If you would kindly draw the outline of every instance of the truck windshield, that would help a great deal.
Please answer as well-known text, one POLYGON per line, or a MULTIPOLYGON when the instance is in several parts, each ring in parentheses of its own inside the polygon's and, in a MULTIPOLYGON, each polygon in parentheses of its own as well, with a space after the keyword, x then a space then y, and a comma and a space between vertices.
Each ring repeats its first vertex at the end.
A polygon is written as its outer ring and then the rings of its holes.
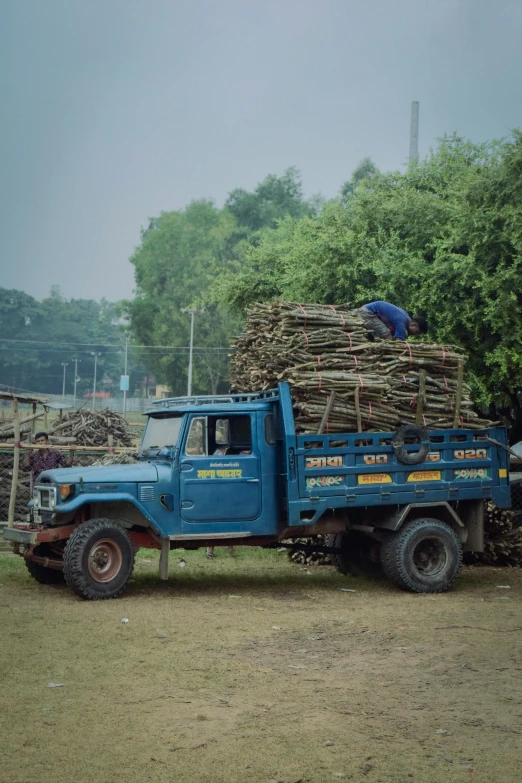
POLYGON ((166 414, 167 415, 149 416, 141 444, 140 451, 144 451, 152 448, 157 448, 172 447, 176 445, 181 427, 182 419, 180 415, 175 416, 166 414))

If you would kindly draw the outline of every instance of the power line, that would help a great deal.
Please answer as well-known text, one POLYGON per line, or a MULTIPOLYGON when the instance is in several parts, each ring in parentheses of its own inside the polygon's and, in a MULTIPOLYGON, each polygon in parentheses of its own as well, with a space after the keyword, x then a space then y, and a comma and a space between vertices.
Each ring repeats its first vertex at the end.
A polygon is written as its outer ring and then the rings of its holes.
MULTIPOLYGON (((32 348, 28 347, 4 347, 0 346, 0 355, 4 352, 19 353, 23 352, 38 353, 58 353, 69 352, 81 354, 88 354, 92 353, 86 349, 82 350, 61 346, 54 348, 40 348, 36 347, 32 348)), ((178 347, 168 350, 149 351, 147 356, 157 356, 180 355, 186 354, 189 349, 188 347, 178 347)), ((124 348, 117 350, 108 350, 103 352, 101 356, 118 355, 124 351, 124 348)), ((212 350, 222 353, 226 351, 228 353, 231 349, 218 349, 194 348, 194 350, 201 351, 212 350)))
MULTIPOLYGON (((63 350, 63 346, 98 347, 103 347, 116 348, 119 350, 124 350, 125 344, 91 343, 77 343, 65 341, 63 342, 50 341, 22 340, 6 338, 0 338, 0 341, 11 343, 21 343, 39 345, 47 345, 60 346, 55 350, 63 350)), ((156 348, 170 350, 174 349, 181 350, 189 350, 190 346, 154 345, 138 345, 130 344, 128 348, 135 349, 152 349, 156 348)), ((194 349, 203 350, 228 351, 231 349, 226 347, 194 346, 194 349)))

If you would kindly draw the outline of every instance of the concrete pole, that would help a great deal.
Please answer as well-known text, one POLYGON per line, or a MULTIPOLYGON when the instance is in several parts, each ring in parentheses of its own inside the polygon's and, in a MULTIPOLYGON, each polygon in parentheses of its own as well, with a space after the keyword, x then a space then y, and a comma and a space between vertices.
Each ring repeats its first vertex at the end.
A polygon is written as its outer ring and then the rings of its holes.
POLYGON ((92 410, 95 410, 95 402, 96 390, 97 368, 97 355, 98 355, 95 351, 94 356, 94 374, 93 387, 92 406, 92 410))
POLYGON ((20 419, 17 399, 13 397, 12 403, 13 411, 13 419, 14 437, 15 443, 14 447, 13 460, 12 481, 11 485, 8 510, 8 524, 11 528, 14 523, 16 501, 18 486, 18 481, 20 454, 20 419))
POLYGON ((412 101, 411 116, 410 139, 409 162, 410 165, 415 165, 418 160, 418 146, 419 124, 419 101, 412 101))
MULTIPOLYGON (((126 339, 125 344, 125 349, 124 372, 124 376, 127 376, 128 358, 128 339, 126 339)), ((123 392, 123 416, 125 416, 126 412, 126 395, 127 393, 125 389, 123 392)))
POLYGON ((193 362, 193 348, 194 326, 194 318, 196 310, 194 308, 190 310, 191 318, 190 340, 189 353, 188 383, 187 390, 187 396, 191 396, 192 390, 192 384, 193 362))
POLYGON ((74 377, 74 393, 73 408, 76 408, 76 404, 77 384, 77 370, 78 360, 76 357, 74 360, 75 364, 74 377))
POLYGON ((62 363, 63 369, 63 381, 62 396, 62 400, 64 404, 65 402, 65 386, 66 372, 66 368, 68 365, 68 363, 62 363))

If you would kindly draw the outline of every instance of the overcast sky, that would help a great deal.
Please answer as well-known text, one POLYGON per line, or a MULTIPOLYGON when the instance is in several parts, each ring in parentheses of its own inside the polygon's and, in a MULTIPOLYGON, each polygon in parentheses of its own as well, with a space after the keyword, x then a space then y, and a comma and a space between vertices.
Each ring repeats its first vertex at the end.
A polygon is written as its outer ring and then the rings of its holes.
POLYGON ((232 188, 252 188, 269 173, 281 174, 291 164, 301 169, 305 192, 334 196, 361 159, 369 154, 381 169, 401 168, 408 155, 411 100, 420 100, 420 152, 423 157, 438 136, 455 131, 478 141, 505 136, 511 128, 522 127, 522 0, 174 0, 0 0, 0 103, 2 115, 0 154, 0 286, 21 289, 40 299, 57 282, 66 296, 116 300, 130 295, 134 284, 129 258, 148 217, 182 207, 195 198, 212 197, 220 206, 232 188))

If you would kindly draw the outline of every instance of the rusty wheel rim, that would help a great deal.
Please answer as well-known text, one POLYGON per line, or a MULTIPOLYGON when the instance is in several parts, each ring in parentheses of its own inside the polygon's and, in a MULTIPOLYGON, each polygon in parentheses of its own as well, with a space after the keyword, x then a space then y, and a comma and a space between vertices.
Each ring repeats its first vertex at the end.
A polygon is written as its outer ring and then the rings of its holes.
POLYGON ((413 553, 413 562, 415 567, 420 574, 431 577, 439 575, 446 567, 448 560, 448 555, 443 541, 436 537, 428 537, 421 540, 416 546, 413 553))
POLYGON ((89 553, 88 560, 88 567, 90 576, 96 581, 100 583, 105 583, 111 581, 120 571, 122 564, 122 553, 120 548, 114 540, 110 539, 101 539, 94 544, 89 553))

